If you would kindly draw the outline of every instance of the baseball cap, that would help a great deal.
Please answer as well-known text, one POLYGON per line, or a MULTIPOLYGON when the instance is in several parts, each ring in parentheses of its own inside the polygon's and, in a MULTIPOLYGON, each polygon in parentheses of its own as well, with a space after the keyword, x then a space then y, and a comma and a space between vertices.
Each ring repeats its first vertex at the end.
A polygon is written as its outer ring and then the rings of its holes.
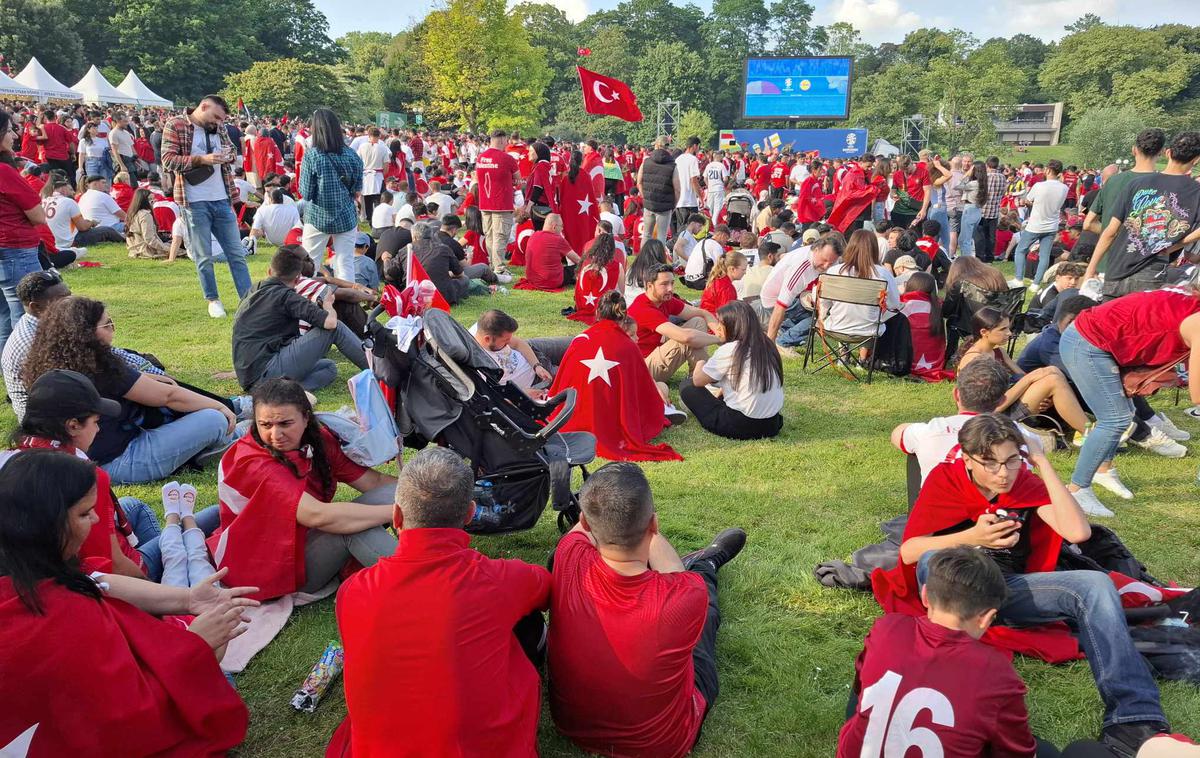
POLYGON ((121 404, 114 400, 102 398, 89 378, 75 371, 57 369, 46 372, 34 382, 28 393, 26 403, 26 415, 35 417, 66 418, 78 418, 94 413, 107 417, 118 417, 122 411, 121 404))
POLYGON ((371 239, 367 233, 359 231, 355 239, 355 247, 364 247, 370 245, 371 239))
POLYGON ((893 270, 902 269, 916 269, 917 265, 914 257, 910 255, 904 255, 897 258, 893 264, 893 270))
POLYGON ((817 240, 820 236, 820 234, 814 227, 805 231, 802 236, 802 242, 805 244, 811 244, 817 240))

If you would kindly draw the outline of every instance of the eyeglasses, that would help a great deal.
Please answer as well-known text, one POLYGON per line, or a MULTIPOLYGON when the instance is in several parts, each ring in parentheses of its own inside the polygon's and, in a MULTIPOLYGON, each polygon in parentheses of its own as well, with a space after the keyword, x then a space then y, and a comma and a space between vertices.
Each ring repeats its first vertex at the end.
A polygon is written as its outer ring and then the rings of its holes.
POLYGON ((114 321, 110 318, 109 320, 99 325, 99 329, 109 329, 115 331, 115 325, 114 321))
POLYGON ((988 473, 995 474, 999 473, 1002 467, 1010 471, 1016 471, 1020 469, 1024 461, 1020 455, 1015 455, 1001 462, 1001 461, 979 459, 972 456, 967 456, 981 465, 988 473))

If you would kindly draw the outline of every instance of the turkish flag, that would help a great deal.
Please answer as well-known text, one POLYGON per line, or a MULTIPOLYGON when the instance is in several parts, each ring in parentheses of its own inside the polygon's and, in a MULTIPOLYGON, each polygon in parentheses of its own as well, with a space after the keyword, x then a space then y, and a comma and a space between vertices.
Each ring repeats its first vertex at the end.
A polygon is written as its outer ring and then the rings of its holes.
POLYGON ((598 322, 572 341, 563 358, 550 391, 552 395, 568 387, 577 389, 575 411, 562 431, 590 431, 596 438, 598 455, 611 460, 638 461, 684 460, 667 444, 651 444, 651 440, 667 426, 662 399, 637 346, 616 322, 605 320, 598 322))
POLYGON ((586 112, 595 115, 608 115, 632 122, 643 121, 643 115, 638 107, 636 98, 629 86, 620 80, 602 75, 577 65, 583 93, 586 112))
POLYGON ((450 312, 450 307, 448 302, 436 287, 418 259, 413 253, 411 244, 408 248, 406 265, 407 283, 404 292, 409 294, 418 305, 416 315, 420 314, 430 307, 450 312))
POLYGON ((582 168, 578 173, 574 181, 570 181, 569 174, 563 175, 560 190, 559 212, 563 223, 563 235, 576 252, 582 253, 594 237, 597 223, 599 219, 599 199, 594 193, 594 184, 582 168))

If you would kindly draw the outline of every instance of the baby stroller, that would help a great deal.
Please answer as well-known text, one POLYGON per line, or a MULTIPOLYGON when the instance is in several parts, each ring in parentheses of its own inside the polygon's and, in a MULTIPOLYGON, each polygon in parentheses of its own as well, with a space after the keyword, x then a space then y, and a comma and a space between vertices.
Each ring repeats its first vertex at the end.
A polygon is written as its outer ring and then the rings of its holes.
POLYGON ((549 501, 558 515, 558 527, 565 532, 575 524, 580 513, 577 494, 571 490, 572 467, 579 467, 585 480, 595 455, 595 437, 588 432, 558 432, 573 415, 576 391, 572 388, 544 401, 534 401, 515 385, 501 384, 502 370, 466 330, 446 312, 432 308, 424 313, 422 332, 414 338, 407 351, 401 351, 393 334, 373 317, 368 321, 365 345, 372 355, 374 372, 385 388, 406 446, 419 449, 432 442, 452 449, 469 459, 475 471, 477 514, 466 530, 476 534, 498 534, 533 528, 549 501))
POLYGON ((738 187, 731 191, 724 203, 727 218, 726 222, 730 229, 750 230, 750 221, 755 206, 754 197, 742 187, 738 187))

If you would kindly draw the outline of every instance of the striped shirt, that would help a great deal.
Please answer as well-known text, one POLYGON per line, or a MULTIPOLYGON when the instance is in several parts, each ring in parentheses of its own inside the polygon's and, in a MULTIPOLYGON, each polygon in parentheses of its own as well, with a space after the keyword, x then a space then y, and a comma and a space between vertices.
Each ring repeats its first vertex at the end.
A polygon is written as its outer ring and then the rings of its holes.
POLYGON ((999 170, 987 169, 987 200, 981 208, 981 218, 998 218, 1001 201, 1004 197, 1007 184, 1004 176, 999 170))
MULTIPOLYGON (((325 297, 326 292, 329 287, 324 281, 312 278, 301 276, 292 287, 298 294, 315 304, 320 304, 318 301, 325 297)), ((311 323, 300 319, 299 324, 299 331, 302 335, 311 329, 311 323)))
POLYGON ((789 308, 799 295, 813 285, 821 273, 812 265, 811 246, 805 246, 789 253, 780 260, 764 283, 760 295, 760 301, 764 311, 771 312, 776 305, 785 308, 789 308))

